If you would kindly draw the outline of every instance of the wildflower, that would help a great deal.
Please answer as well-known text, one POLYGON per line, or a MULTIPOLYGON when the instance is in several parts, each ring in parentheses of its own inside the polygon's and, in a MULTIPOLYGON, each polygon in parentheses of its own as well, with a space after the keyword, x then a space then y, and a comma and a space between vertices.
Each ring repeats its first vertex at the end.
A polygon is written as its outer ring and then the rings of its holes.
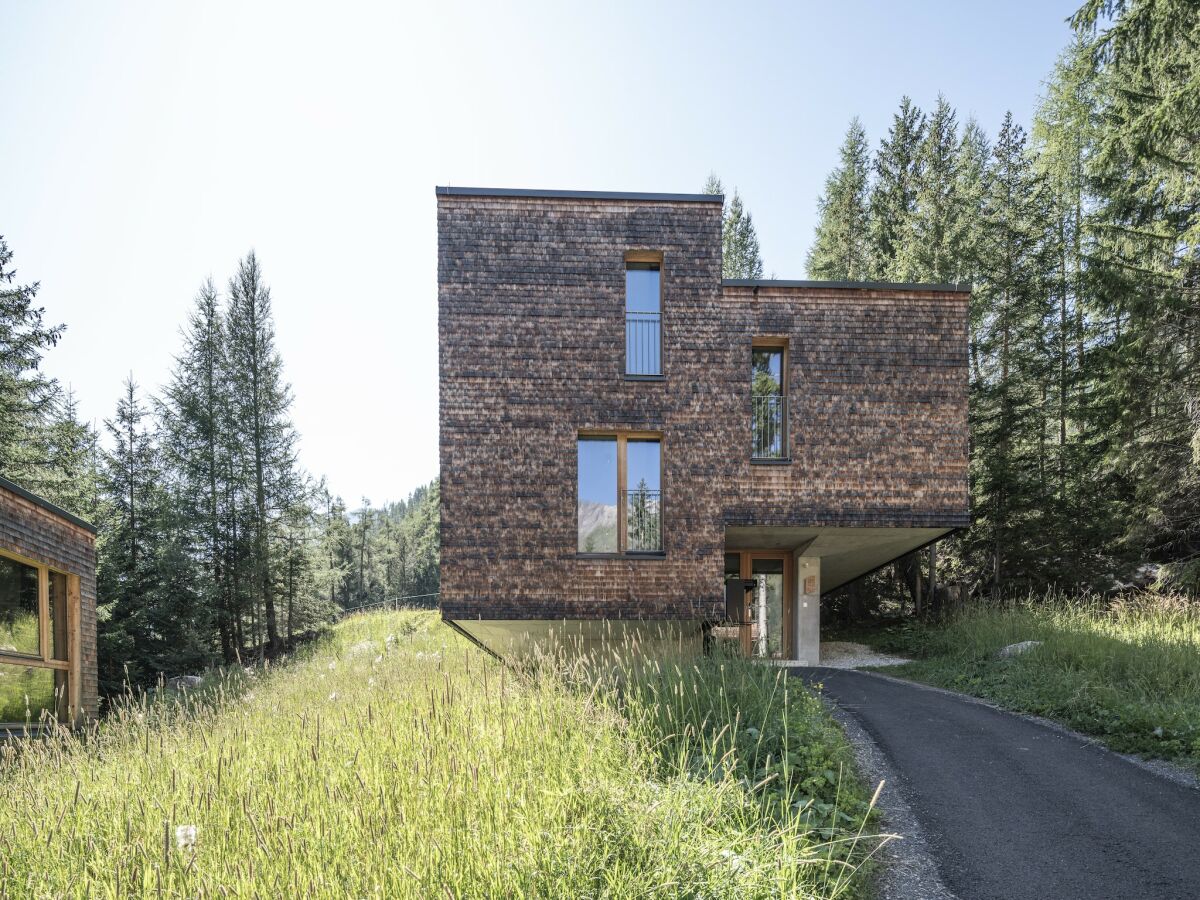
POLYGON ((726 848, 722 850, 720 855, 726 860, 733 872, 740 872, 746 868, 746 860, 741 856, 726 848))
POLYGON ((328 665, 328 669, 331 671, 335 669, 336 665, 336 661, 330 661, 328 665))
POLYGON ((332 692, 329 696, 329 700, 332 701, 336 701, 337 697, 338 696, 336 692, 332 692))
POLYGON ((374 678, 372 677, 368 679, 368 687, 373 687, 376 683, 374 678))
POLYGON ((175 838, 177 847, 181 850, 194 849, 197 839, 197 825, 181 825, 175 827, 175 838))

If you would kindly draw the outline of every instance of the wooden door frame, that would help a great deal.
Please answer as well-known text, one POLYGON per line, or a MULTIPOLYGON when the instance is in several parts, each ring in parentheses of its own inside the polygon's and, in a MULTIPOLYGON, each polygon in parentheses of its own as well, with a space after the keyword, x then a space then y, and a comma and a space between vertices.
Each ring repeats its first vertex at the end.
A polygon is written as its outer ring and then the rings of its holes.
MULTIPOLYGON (((762 550, 742 549, 732 550, 726 549, 727 554, 737 553, 739 557, 739 568, 741 580, 746 581, 752 578, 753 561, 757 559, 783 560, 783 577, 782 630, 783 638, 781 650, 784 659, 795 659, 795 649, 793 645, 793 618, 796 599, 794 591, 794 550, 762 550)), ((747 596, 744 600, 743 614, 739 637, 743 655, 749 658, 753 655, 751 627, 749 620, 749 591, 745 591, 747 596)))

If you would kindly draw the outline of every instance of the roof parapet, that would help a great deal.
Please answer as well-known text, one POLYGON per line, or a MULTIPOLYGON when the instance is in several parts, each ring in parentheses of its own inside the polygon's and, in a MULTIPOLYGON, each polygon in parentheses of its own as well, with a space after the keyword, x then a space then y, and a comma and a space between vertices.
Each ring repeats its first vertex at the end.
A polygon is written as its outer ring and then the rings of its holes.
POLYGON ((83 519, 65 510, 44 498, 29 491, 17 484, 0 475, 0 487, 9 491, 61 518, 94 534, 97 533, 97 527, 83 519))
POLYGON ((722 287, 752 287, 811 288, 874 290, 899 290, 937 292, 971 293, 973 287, 968 283, 907 283, 852 281, 820 280, 748 279, 726 279, 722 281, 722 287))
POLYGON ((724 194, 701 194, 566 190, 435 186, 435 194, 441 196, 511 197, 520 198, 545 198, 593 200, 667 202, 724 203, 724 194))

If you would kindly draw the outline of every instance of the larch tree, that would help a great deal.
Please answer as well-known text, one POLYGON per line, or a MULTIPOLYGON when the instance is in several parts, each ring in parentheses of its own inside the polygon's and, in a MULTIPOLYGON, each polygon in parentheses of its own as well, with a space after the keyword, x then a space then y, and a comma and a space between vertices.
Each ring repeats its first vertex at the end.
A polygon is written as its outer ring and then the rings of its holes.
POLYGON ((225 328, 232 414, 242 431, 252 518, 253 577, 258 599, 262 605, 266 636, 272 654, 282 650, 275 597, 275 575, 273 568, 271 530, 293 494, 295 478, 294 430, 290 419, 291 393, 283 375, 282 360, 276 348, 270 294, 253 251, 239 263, 237 274, 230 280, 225 328))
POLYGON ((191 545, 203 561, 200 590, 214 615, 223 660, 233 662, 237 655, 225 564, 228 537, 224 482, 232 445, 238 439, 229 427, 230 405, 225 327, 219 297, 211 278, 202 283, 182 332, 183 347, 175 361, 174 369, 158 406, 164 456, 175 474, 178 504, 188 524, 191 545))

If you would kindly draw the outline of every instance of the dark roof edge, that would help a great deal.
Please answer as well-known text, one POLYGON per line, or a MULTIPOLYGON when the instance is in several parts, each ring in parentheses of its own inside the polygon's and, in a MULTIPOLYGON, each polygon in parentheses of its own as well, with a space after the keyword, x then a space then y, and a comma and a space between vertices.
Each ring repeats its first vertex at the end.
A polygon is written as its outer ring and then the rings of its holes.
POLYGON ((435 193, 440 196, 520 197, 531 198, 594 199, 599 200, 724 203, 724 195, 716 194, 699 194, 566 190, 525 189, 435 186, 435 193))
POLYGON ((95 526, 41 497, 25 489, 0 475, 0 488, 6 489, 32 503, 66 520, 95 534, 98 530, 95 526))
POLYGON ((760 279, 724 279, 721 286, 735 287, 831 288, 836 289, 887 290, 970 293, 973 289, 969 283, 947 283, 943 284, 929 283, 903 283, 856 281, 760 279))

